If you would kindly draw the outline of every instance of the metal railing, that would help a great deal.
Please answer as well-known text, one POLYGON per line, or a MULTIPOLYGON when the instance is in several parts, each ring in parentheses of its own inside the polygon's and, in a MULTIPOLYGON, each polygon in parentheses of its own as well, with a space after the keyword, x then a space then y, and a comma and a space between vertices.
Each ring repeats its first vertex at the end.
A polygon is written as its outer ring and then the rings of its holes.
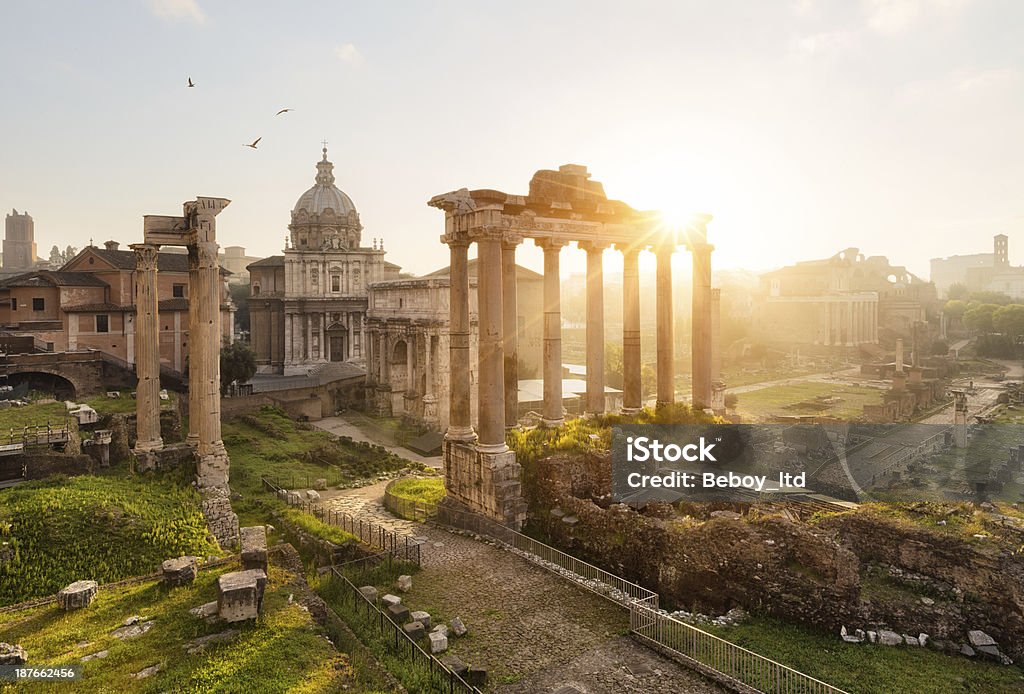
POLYGON ((281 499, 291 507, 296 508, 309 514, 326 524, 338 527, 359 539, 363 544, 381 550, 398 559, 415 563, 421 565, 421 548, 419 543, 414 541, 408 536, 397 533, 373 522, 353 517, 349 514, 326 507, 322 504, 299 498, 297 492, 290 492, 267 477, 260 477, 264 488, 275 493, 281 499))
POLYGON ((428 677, 434 691, 449 693, 481 694, 480 689, 466 682, 460 675, 449 668, 435 656, 427 652, 381 609, 377 603, 368 599, 344 573, 346 567, 361 563, 369 563, 382 558, 386 561, 392 561, 392 554, 383 554, 332 567, 332 579, 342 586, 342 599, 348 611, 347 615, 361 627, 368 630, 376 630, 382 638, 381 642, 388 651, 399 657, 406 657, 411 665, 428 677))
POLYGON ((671 657, 740 692, 770 692, 774 694, 847 694, 840 689, 760 655, 671 616, 659 608, 659 597, 657 593, 617 576, 478 514, 444 507, 440 515, 440 521, 459 528, 490 537, 511 551, 548 570, 628 609, 630 613, 631 633, 641 642, 671 657))
POLYGON ((734 688, 742 692, 769 692, 783 694, 846 694, 842 690, 672 617, 646 605, 637 602, 630 605, 630 631, 637 639, 734 688))
POLYGON ((385 489, 383 500, 384 507, 399 517, 418 522, 424 522, 436 516, 439 505, 400 497, 385 489))

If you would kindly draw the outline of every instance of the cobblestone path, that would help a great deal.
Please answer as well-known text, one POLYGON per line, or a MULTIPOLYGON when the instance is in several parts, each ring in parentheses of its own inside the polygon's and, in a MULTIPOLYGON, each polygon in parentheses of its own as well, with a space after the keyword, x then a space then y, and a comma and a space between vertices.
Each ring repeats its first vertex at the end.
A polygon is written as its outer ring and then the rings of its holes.
POLYGON ((426 610, 437 620, 461 617, 470 633, 462 638, 450 637, 450 651, 467 663, 488 668, 489 690, 503 694, 544 694, 569 684, 588 694, 716 693, 725 691, 697 674, 657 654, 629 638, 628 611, 502 549, 444 529, 394 518, 382 507, 383 484, 339 492, 324 500, 329 506, 417 538, 423 544, 422 569, 413 579, 413 589, 403 596, 403 603, 413 610, 426 610))

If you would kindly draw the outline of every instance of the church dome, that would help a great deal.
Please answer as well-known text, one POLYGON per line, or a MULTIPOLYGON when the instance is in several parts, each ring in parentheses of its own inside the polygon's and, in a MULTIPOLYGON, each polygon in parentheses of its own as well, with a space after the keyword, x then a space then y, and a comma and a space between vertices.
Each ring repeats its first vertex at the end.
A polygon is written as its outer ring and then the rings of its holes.
POLYGON ((324 146, 322 160, 317 163, 317 172, 314 186, 301 195, 297 201, 292 211, 293 220, 300 216, 307 218, 316 218, 321 216, 329 210, 335 217, 344 218, 357 213, 354 204, 349 196, 334 185, 335 179, 333 172, 334 164, 327 159, 327 150, 324 146))

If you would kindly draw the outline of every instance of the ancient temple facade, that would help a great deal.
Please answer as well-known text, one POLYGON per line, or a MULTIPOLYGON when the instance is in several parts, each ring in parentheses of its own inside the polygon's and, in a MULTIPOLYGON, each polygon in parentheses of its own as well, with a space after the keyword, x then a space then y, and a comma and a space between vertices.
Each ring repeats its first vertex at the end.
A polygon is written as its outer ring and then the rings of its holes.
POLYGON ((323 364, 340 361, 365 362, 368 349, 368 336, 365 327, 369 284, 398 278, 399 266, 386 262, 382 241, 366 248, 362 242, 363 225, 350 197, 335 185, 334 168, 324 147, 321 161, 317 162, 315 184, 300 196, 291 213, 291 221, 283 255, 273 256, 249 265, 251 296, 250 303, 251 339, 260 372, 290 375, 307 374, 323 364))

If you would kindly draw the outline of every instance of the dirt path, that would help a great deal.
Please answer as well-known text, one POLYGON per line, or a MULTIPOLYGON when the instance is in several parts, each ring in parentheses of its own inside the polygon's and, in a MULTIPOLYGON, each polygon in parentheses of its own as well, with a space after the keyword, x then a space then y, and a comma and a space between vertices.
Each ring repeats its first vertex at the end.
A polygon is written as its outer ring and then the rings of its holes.
POLYGON ((414 578, 412 590, 403 596, 403 603, 415 610, 425 610, 438 619, 462 618, 469 630, 467 637, 450 639, 450 652, 459 656, 465 663, 488 668, 490 691, 506 694, 533 694, 553 691, 570 684, 578 691, 599 694, 685 693, 708 694, 725 691, 693 672, 657 654, 628 637, 628 613, 623 608, 578 587, 502 549, 438 527, 393 518, 381 505, 384 484, 341 492, 325 501, 332 507, 382 524, 422 542, 422 569, 414 578))

